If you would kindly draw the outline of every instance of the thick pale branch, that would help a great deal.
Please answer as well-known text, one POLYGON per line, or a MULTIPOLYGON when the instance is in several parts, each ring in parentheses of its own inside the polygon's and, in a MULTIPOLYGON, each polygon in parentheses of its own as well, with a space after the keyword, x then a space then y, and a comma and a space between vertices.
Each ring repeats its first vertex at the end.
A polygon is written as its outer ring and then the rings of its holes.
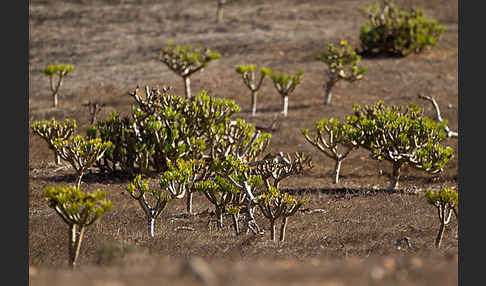
MULTIPOLYGON (((422 94, 418 94, 419 99, 420 98, 428 101, 431 102, 434 108, 436 113, 436 117, 438 121, 442 123, 443 122, 443 118, 441 116, 440 109, 438 104, 434 98, 422 94)), ((444 128, 447 133, 447 136, 450 137, 458 137, 458 132, 452 131, 451 131, 447 125, 444 128)))

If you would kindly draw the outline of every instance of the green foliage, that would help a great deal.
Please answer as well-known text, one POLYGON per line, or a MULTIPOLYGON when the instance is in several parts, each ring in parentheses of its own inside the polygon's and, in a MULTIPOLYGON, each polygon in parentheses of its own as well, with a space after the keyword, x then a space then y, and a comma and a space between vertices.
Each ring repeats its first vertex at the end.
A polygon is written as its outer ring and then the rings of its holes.
POLYGON ((236 72, 241 74, 246 73, 251 73, 255 71, 256 66, 252 64, 250 65, 241 65, 236 68, 236 72))
POLYGON ((427 191, 426 195, 425 195, 428 202, 430 204, 438 207, 441 206, 443 207, 447 205, 451 208, 457 207, 458 203, 458 194, 457 190, 450 188, 443 188, 438 191, 431 190, 427 191))
POLYGON ((46 67, 45 67, 43 71, 45 75, 52 76, 58 74, 63 76, 73 71, 74 70, 74 66, 72 65, 67 65, 62 64, 58 65, 49 65, 46 67))
POLYGON ((69 256, 68 261, 69 265, 74 268, 78 256, 84 232, 86 227, 92 224, 100 218, 106 212, 112 210, 113 206, 111 202, 106 199, 106 193, 100 189, 93 193, 84 192, 78 187, 56 186, 58 187, 46 187, 43 192, 45 198, 49 204, 69 227, 68 248, 68 252, 69 256))
POLYGON ((270 76, 274 83, 274 85, 279 93, 283 96, 287 96, 294 91, 298 84, 300 84, 302 79, 303 73, 303 71, 299 69, 295 75, 288 74, 282 73, 272 72, 270 76))
POLYGON ((409 11, 399 9, 390 1, 385 1, 383 8, 378 3, 363 10, 367 15, 368 19, 365 24, 360 27, 360 37, 362 48, 365 53, 389 53, 395 55, 405 56, 413 52, 419 53, 427 47, 436 46, 441 35, 445 30, 445 26, 439 25, 436 20, 425 19, 423 10, 414 8, 409 11))
POLYGON ((455 189, 449 188, 443 188, 438 191, 428 190, 425 196, 429 204, 436 206, 438 218, 440 222, 440 226, 438 234, 436 238, 435 243, 436 248, 440 248, 441 243, 444 232, 446 226, 450 221, 453 212, 458 219, 458 213, 457 209, 458 203, 458 193, 455 189))
MULTIPOLYGON (((132 94, 139 105, 133 108, 131 117, 122 118, 116 113, 112 113, 110 118, 97 122, 90 132, 91 136, 99 135, 101 139, 111 141, 114 145, 108 150, 104 159, 98 163, 101 170, 108 171, 121 170, 131 174, 146 173, 153 171, 160 173, 168 170, 168 162, 174 162, 179 158, 187 160, 206 158, 209 162, 232 154, 237 155, 243 152, 250 142, 255 131, 255 127, 241 119, 232 120, 231 117, 240 111, 240 107, 233 101, 208 96, 204 91, 191 99, 183 99, 175 95, 164 93, 156 96, 155 90, 143 99, 136 94, 132 94)), ((264 133, 257 137, 244 155, 245 159, 250 160, 259 155, 269 144, 270 134, 264 133)))
MULTIPOLYGON (((126 185, 126 191, 136 199, 147 199, 146 196, 153 196, 156 200, 161 201, 165 200, 166 201, 170 201, 171 197, 165 193, 165 188, 150 188, 148 179, 142 179, 142 175, 137 175, 130 184, 126 185)), ((162 178, 161 183, 164 182, 162 178)))
POLYGON ((449 147, 444 147, 439 143, 446 138, 443 126, 445 122, 439 123, 427 117, 423 116, 423 111, 415 105, 410 105, 405 109, 399 106, 385 106, 383 102, 379 101, 373 106, 367 106, 362 107, 357 104, 354 109, 354 115, 347 118, 348 123, 352 125, 355 129, 352 134, 353 138, 359 145, 371 151, 373 159, 395 161, 401 161, 410 163, 415 167, 419 168, 431 173, 436 173, 441 171, 448 160, 452 157, 453 149, 449 147))
POLYGON ((306 204, 308 200, 305 198, 299 200, 293 196, 287 193, 281 193, 279 189, 269 186, 266 191, 258 197, 257 201, 257 205, 264 215, 269 221, 271 226, 271 238, 274 242, 275 238, 275 222, 278 218, 282 217, 283 219, 281 227, 280 236, 280 241, 285 241, 286 224, 287 226, 288 217, 292 216, 296 213, 299 208, 306 204))
POLYGON ((79 187, 82 177, 87 170, 95 164, 95 162, 101 159, 108 148, 110 148, 113 144, 109 141, 104 141, 100 138, 85 138, 79 134, 66 139, 57 138, 53 143, 53 144, 56 151, 62 159, 70 163, 77 173, 78 178, 77 185, 79 187))
POLYGON ((111 202, 105 199, 107 194, 102 190, 98 190, 93 193, 84 192, 79 187, 69 187, 63 186, 49 187, 51 186, 45 188, 43 193, 51 208, 55 209, 56 211, 67 224, 71 225, 75 224, 81 226, 87 226, 92 224, 106 212, 111 210, 113 206, 111 202))
POLYGON ((334 182, 338 184, 341 163, 349 154, 352 151, 357 147, 357 143, 353 140, 352 135, 355 131, 351 125, 339 121, 339 119, 333 118, 328 119, 327 118, 316 121, 314 129, 312 133, 307 129, 302 129, 301 132, 307 141, 328 157, 334 160, 336 163, 334 174, 335 179, 334 182))
POLYGON ((328 65, 328 75, 333 81, 337 81, 341 79, 351 82, 362 79, 364 74, 368 69, 364 66, 360 65, 361 58, 351 46, 346 41, 342 40, 339 44, 329 43, 326 50, 321 53, 316 59, 325 63, 328 65))
POLYGON ((76 132, 77 128, 77 124, 75 120, 65 119, 64 122, 57 121, 53 117, 50 122, 46 120, 41 121, 37 121, 31 124, 31 129, 34 134, 39 136, 46 141, 50 149, 55 150, 54 142, 58 139, 64 140, 72 136, 76 132))
POLYGON ((218 226, 220 229, 223 225, 223 213, 231 213, 234 217, 235 230, 238 235, 238 219, 239 211, 246 201, 251 203, 254 198, 252 191, 258 186, 262 184, 262 179, 260 175, 254 176, 250 175, 250 170, 248 164, 239 159, 235 159, 231 154, 222 160, 215 160, 210 166, 210 172, 212 175, 206 180, 195 183, 194 188, 195 190, 203 193, 206 197, 215 207, 216 214, 218 219, 218 226))
MULTIPOLYGON (((241 65, 236 68, 236 72, 242 74, 249 74, 254 73, 255 69, 256 71, 256 66, 253 64, 249 64, 251 65, 241 65)), ((260 70, 262 77, 269 76, 271 76, 271 70, 265 67, 261 67, 260 70)))
POLYGON ((261 75, 267 76, 271 76, 272 72, 271 69, 269 69, 265 67, 261 67, 260 72, 263 74, 261 75))
MULTIPOLYGON (((326 148, 318 148, 323 152, 329 155, 328 151, 335 150, 338 145, 340 144, 351 147, 356 145, 356 141, 355 143, 349 135, 354 133, 352 126, 344 122, 340 122, 337 118, 325 118, 315 122, 315 126, 312 133, 307 129, 302 129, 301 132, 309 142, 315 146, 322 146, 326 148)), ((334 157, 331 154, 330 157, 334 157)))
POLYGON ((214 52, 207 48, 199 45, 196 47, 181 45, 175 45, 171 40, 168 45, 161 50, 160 60, 168 66, 172 70, 181 76, 188 76, 199 69, 204 68, 208 65, 210 61, 221 58, 221 54, 214 52))
POLYGON ((247 66, 241 65, 236 68, 236 72, 241 74, 243 81, 245 85, 251 92, 251 101, 252 115, 255 116, 256 114, 256 100, 257 92, 260 88, 265 78, 266 77, 271 75, 271 70, 264 67, 260 67, 260 76, 259 80, 256 79, 255 72, 256 66, 252 64, 247 66))
POLYGON ((385 106, 383 102, 379 101, 373 106, 363 106, 356 105, 354 109, 354 115, 348 116, 346 120, 353 128, 351 133, 351 137, 360 146, 370 151, 372 158, 380 160, 386 160, 394 163, 394 168, 398 169, 403 164, 408 164, 418 169, 434 174, 441 172, 446 164, 452 157, 454 150, 450 147, 445 147, 441 145, 441 141, 445 139, 447 135, 444 130, 444 125, 446 122, 439 123, 429 118, 423 116, 423 111, 415 105, 410 105, 405 108, 398 106, 385 106))
POLYGON ((203 193, 208 200, 214 205, 216 214, 218 219, 218 228, 223 228, 223 215, 229 208, 236 214, 239 206, 230 205, 235 201, 236 197, 240 195, 241 191, 228 180, 224 178, 219 175, 216 175, 213 180, 202 181, 200 182, 196 182, 194 186, 194 190, 203 193))
POLYGON ((268 187, 266 191, 260 195, 257 201, 258 205, 263 213, 267 218, 276 219, 282 216, 286 217, 294 215, 299 208, 307 203, 309 201, 305 198, 301 199, 300 200, 293 196, 287 193, 282 193, 278 188, 268 187))

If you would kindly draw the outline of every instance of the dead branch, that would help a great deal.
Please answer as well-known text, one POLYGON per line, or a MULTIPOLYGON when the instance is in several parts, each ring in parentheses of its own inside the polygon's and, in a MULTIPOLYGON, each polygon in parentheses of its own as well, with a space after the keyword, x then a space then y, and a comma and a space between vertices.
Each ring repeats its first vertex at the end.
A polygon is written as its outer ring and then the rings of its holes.
MULTIPOLYGON (((420 98, 428 101, 431 102, 436 112, 436 120, 442 123, 443 122, 443 118, 441 116, 440 109, 438 104, 435 99, 429 96, 424 95, 420 93, 418 95, 419 99, 420 98)), ((453 131, 452 132, 446 124, 445 129, 446 133, 447 131, 447 135, 450 139, 450 137, 458 137, 458 132, 453 131)))
POLYGON ((91 126, 92 125, 95 123, 97 114, 98 114, 105 105, 104 103, 94 102, 89 101, 88 103, 82 105, 88 107, 88 110, 91 117, 90 122, 91 126))

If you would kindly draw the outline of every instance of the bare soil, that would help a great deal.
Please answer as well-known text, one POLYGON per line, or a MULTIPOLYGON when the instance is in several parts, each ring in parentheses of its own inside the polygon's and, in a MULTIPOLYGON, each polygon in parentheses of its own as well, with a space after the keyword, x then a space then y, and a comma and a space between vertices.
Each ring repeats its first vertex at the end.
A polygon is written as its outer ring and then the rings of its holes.
MULTIPOLYGON (((375 1, 260 0, 234 1, 224 7, 224 23, 216 24, 216 1, 204 0, 157 1, 153 0, 77 0, 63 1, 29 0, 29 114, 30 122, 46 119, 76 119, 82 135, 90 124, 87 108, 83 104, 96 99, 106 105, 98 117, 102 119, 115 110, 128 113, 133 102, 128 93, 138 85, 154 87, 172 86, 177 94, 184 94, 183 82, 158 60, 160 50, 171 40, 178 44, 204 45, 221 54, 221 59, 210 63, 206 69, 192 77, 192 91, 197 92, 203 89, 213 96, 235 100, 242 108, 239 117, 261 126, 268 126, 281 111, 280 97, 268 79, 259 91, 257 116, 251 117, 249 92, 234 69, 241 64, 263 65, 276 71, 294 73, 301 68, 304 72, 304 79, 289 99, 289 116, 280 120, 268 151, 305 152, 313 156, 314 168, 302 175, 286 179, 281 184, 283 190, 309 198, 309 204, 289 220, 286 243, 270 242, 267 222, 258 212, 257 221, 267 230, 263 236, 245 235, 235 236, 228 216, 224 231, 208 227, 207 209, 211 207, 203 196, 195 195, 195 216, 186 216, 183 199, 172 202, 156 223, 156 237, 150 240, 146 233, 146 222, 140 207, 123 191, 128 181, 113 177, 100 177, 95 170, 85 177, 82 187, 87 190, 104 189, 115 207, 86 232, 76 270, 71 272, 67 265, 67 227, 43 199, 42 192, 45 186, 74 183, 74 172, 68 165, 54 166, 52 153, 41 139, 29 134, 29 248, 30 284, 35 285, 175 285, 249 285, 458 285, 458 248, 457 223, 454 219, 446 229, 441 249, 435 249, 434 242, 439 227, 435 209, 426 202, 424 194, 427 190, 458 186, 458 151, 441 174, 434 176, 404 167, 397 192, 385 192, 392 164, 370 159, 366 151, 356 150, 343 162, 340 183, 335 186, 331 177, 334 163, 305 141, 299 130, 312 127, 317 120, 327 117, 343 118, 351 112, 354 104, 373 104, 379 100, 398 105, 418 104, 432 118, 435 114, 431 104, 418 98, 419 93, 435 97, 451 129, 458 130, 458 1, 428 0, 411 0, 395 1, 399 7, 421 7, 429 17, 448 27, 437 46, 421 54, 400 58, 363 58, 362 63, 369 68, 364 80, 352 84, 340 83, 335 87, 332 105, 325 105, 322 86, 326 78, 326 65, 314 59, 329 42, 343 39, 359 47, 359 28, 366 20, 361 10, 375 1), (52 108, 48 80, 42 73, 43 67, 53 63, 73 64, 76 69, 64 80, 57 110, 52 108), (403 242, 404 237, 410 238, 410 247, 403 242)), ((444 143, 457 150, 457 139, 449 139, 444 143)))

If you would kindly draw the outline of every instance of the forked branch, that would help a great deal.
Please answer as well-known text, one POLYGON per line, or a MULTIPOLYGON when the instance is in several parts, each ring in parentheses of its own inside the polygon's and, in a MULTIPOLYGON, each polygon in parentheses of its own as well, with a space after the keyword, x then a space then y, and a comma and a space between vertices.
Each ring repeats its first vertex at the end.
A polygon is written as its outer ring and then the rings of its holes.
MULTIPOLYGON (((431 102, 434 108, 436 113, 437 121, 441 122, 442 123, 443 122, 443 118, 442 118, 439 106, 435 99, 429 96, 424 95, 422 94, 418 94, 419 99, 420 98, 428 101, 431 102)), ((458 132, 453 131, 449 129, 448 125, 444 125, 446 126, 444 128, 447 133, 448 138, 453 137, 457 138, 458 136, 458 132)))

